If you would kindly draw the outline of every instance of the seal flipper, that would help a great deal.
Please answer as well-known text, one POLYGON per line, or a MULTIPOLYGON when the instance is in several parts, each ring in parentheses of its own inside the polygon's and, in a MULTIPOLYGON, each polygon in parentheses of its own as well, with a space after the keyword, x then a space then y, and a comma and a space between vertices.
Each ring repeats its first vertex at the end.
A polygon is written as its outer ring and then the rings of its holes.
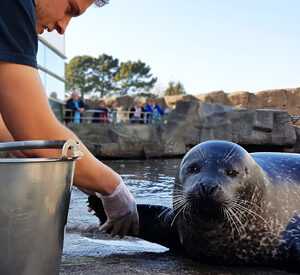
MULTIPOLYGON (((173 215, 170 208, 162 206, 154 205, 150 205, 138 204, 137 208, 139 216, 139 235, 136 237, 152 242, 157 243, 170 249, 180 249, 181 247, 178 234, 176 228, 171 226, 173 215)), ((95 211, 95 215, 100 219, 101 223, 104 223, 107 219, 101 200, 101 199, 95 196, 89 196, 88 199, 89 206, 95 211)), ((133 235, 129 231, 129 235, 133 235)))

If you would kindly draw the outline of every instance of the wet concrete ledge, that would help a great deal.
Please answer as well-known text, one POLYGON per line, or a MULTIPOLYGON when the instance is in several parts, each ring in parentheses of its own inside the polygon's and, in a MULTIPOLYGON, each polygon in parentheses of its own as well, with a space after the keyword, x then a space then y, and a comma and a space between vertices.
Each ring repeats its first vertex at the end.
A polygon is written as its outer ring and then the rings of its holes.
MULTIPOLYGON (((87 256, 73 255, 71 256, 63 255, 60 273, 62 275, 72 274, 76 275, 83 274, 87 274, 91 275, 96 274, 159 274, 163 275, 168 274, 182 275, 183 274, 200 274, 213 275, 220 274, 225 275, 229 274, 236 275, 285 275, 298 274, 296 273, 272 268, 262 267, 219 266, 217 265, 205 264, 196 262, 187 257, 167 251, 165 252, 143 252, 125 253, 123 252, 107 253, 105 245, 99 245, 94 250, 94 255, 87 256)), ((104 234, 97 234, 97 239, 107 240, 108 236, 104 234)), ((78 251, 82 249, 82 248, 77 247, 78 251)), ((91 235, 86 235, 86 237, 91 237, 91 235)), ((72 238, 72 234, 68 236, 72 238)), ((93 234, 93 238, 95 238, 95 234, 93 234)))

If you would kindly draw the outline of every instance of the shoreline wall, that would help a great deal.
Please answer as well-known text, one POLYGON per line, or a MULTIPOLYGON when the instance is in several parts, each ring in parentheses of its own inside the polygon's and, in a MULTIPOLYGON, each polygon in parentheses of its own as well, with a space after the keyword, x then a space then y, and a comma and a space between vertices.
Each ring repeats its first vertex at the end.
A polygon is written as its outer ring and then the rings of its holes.
POLYGON ((182 100, 176 102, 176 108, 172 110, 168 116, 168 120, 167 124, 153 125, 119 124, 106 125, 90 124, 68 124, 69 128, 74 131, 94 155, 99 158, 143 158, 166 157, 174 157, 183 156, 189 148, 201 142, 214 139, 231 141, 239 144, 253 151, 286 151, 293 152, 298 150, 298 131, 294 126, 290 116, 286 111, 270 109, 239 109, 234 107, 213 103, 208 103, 197 100, 186 101, 182 100))

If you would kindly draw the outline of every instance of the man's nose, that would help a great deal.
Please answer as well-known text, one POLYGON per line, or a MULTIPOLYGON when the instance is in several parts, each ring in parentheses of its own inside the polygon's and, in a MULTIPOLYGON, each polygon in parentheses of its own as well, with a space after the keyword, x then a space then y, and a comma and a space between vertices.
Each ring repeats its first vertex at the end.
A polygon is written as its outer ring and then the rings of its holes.
POLYGON ((66 17, 65 17, 62 19, 58 21, 57 22, 55 26, 56 31, 60 34, 64 34, 67 27, 71 19, 72 18, 68 16, 66 17))

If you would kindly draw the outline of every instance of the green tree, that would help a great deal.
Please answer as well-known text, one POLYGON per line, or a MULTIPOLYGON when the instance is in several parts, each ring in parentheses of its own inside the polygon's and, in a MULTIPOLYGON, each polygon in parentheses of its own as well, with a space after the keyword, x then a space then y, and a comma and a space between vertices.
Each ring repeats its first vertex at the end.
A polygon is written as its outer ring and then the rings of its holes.
POLYGON ((80 91, 82 97, 86 94, 97 94, 101 97, 108 95, 115 90, 115 84, 112 80, 119 68, 119 61, 111 56, 104 54, 96 58, 89 56, 77 56, 72 59, 66 66, 66 86, 67 90, 75 90, 80 91))
POLYGON ((148 91, 153 87, 157 80, 157 78, 152 77, 151 70, 150 66, 148 66, 144 63, 139 60, 136 62, 129 61, 124 63, 121 63, 120 67, 113 80, 116 82, 116 86, 118 90, 118 93, 122 95, 127 94, 130 92, 135 93, 148 91))
POLYGON ((100 97, 109 96, 116 90, 115 83, 113 79, 116 75, 116 74, 119 69, 119 60, 115 59, 111 56, 104 54, 100 55, 96 60, 95 58, 92 68, 93 73, 91 77, 91 80, 93 84, 93 92, 98 93, 100 97))
POLYGON ((70 60, 70 62, 65 66, 66 68, 66 88, 68 91, 75 90, 81 93, 81 95, 83 98, 85 94, 90 92, 93 88, 93 84, 91 80, 92 72, 92 70, 93 58, 89 56, 77 56, 70 60))
POLYGON ((164 91, 164 95, 167 96, 178 95, 185 94, 185 90, 182 84, 178 81, 176 84, 172 81, 170 82, 169 83, 169 87, 164 91))

